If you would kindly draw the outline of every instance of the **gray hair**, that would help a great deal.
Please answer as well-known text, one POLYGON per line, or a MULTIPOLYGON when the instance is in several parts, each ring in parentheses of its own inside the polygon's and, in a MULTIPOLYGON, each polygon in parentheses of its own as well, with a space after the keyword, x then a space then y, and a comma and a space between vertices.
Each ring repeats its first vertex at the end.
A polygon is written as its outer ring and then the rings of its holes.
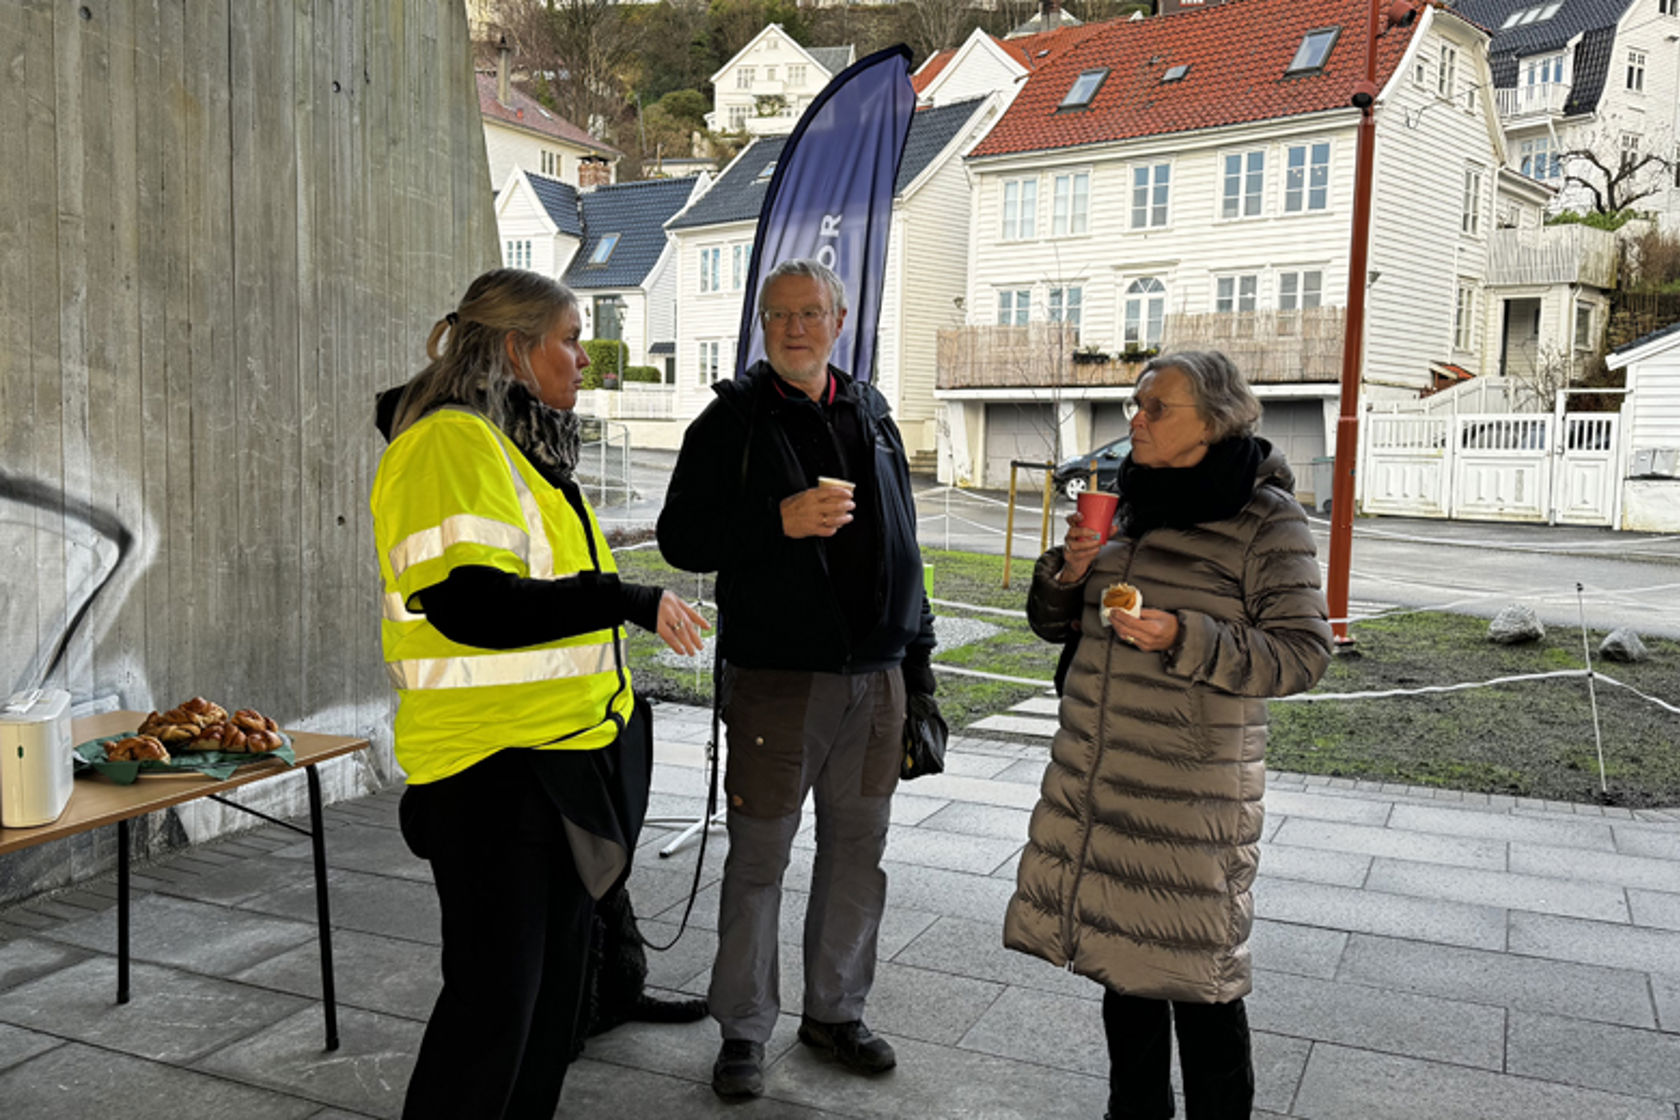
POLYGON ((434 323, 425 346, 430 363, 409 382, 398 405, 392 432, 393 439, 434 408, 447 404, 462 404, 477 410, 503 431, 508 431, 508 391, 516 383, 523 383, 535 393, 535 378, 529 362, 529 353, 558 323, 564 313, 579 306, 575 294, 563 284, 535 272, 501 267, 479 275, 469 286, 456 310, 434 323), (512 335, 517 361, 510 360, 505 339, 512 335))
POLYGON ((795 258, 781 261, 769 273, 760 287, 757 299, 757 312, 761 317, 765 309, 764 304, 765 292, 774 281, 786 276, 801 276, 813 279, 827 286, 830 297, 830 311, 837 315, 847 309, 846 293, 843 282, 833 270, 815 259, 803 259, 795 258))
POLYGON ((1220 351, 1181 351, 1155 357, 1146 364, 1143 374, 1169 368, 1179 370, 1184 376, 1194 396, 1198 414, 1210 429, 1210 442, 1217 442, 1231 437, 1252 435, 1262 411, 1260 403, 1233 362, 1220 351))

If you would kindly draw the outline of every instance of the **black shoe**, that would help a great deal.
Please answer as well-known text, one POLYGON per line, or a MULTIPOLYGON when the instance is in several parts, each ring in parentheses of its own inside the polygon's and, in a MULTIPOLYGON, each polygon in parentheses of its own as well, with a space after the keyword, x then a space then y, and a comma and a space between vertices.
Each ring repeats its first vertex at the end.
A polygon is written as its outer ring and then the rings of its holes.
POLYGON ((804 1015, 798 1031, 799 1042, 830 1055, 847 1067, 862 1073, 875 1074, 892 1069, 896 1064, 896 1056, 891 1045, 871 1031, 861 1020, 835 1024, 822 1023, 804 1015))
POLYGON ((725 1039, 713 1067, 712 1087, 717 1095, 726 1099, 744 1099, 760 1097, 763 1092, 763 1067, 765 1050, 763 1044, 741 1039, 725 1039))

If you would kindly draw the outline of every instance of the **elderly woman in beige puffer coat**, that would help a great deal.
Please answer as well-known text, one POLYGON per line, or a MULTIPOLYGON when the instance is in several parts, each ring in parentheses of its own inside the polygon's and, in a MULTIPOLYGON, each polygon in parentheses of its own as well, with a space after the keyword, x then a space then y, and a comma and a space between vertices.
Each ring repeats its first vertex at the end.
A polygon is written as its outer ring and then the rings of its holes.
POLYGON ((1107 544, 1074 513, 1065 543, 1038 561, 1027 609, 1035 633, 1054 642, 1077 640, 1060 705, 1060 720, 1005 922, 1005 944, 1103 983, 1103 1016, 1111 1062, 1110 1120, 1154 1120, 1173 1116, 1169 1061, 1176 1027, 1189 1120, 1249 1117, 1254 1084, 1244 997, 1252 988, 1247 940, 1263 820, 1267 699, 1309 689, 1327 668, 1332 644, 1313 541, 1282 455, 1251 434, 1261 407, 1224 354, 1185 352, 1151 360, 1128 405, 1134 444, 1121 472, 1120 530, 1107 544), (1121 581, 1140 589, 1140 616, 1101 609, 1103 589, 1121 581))

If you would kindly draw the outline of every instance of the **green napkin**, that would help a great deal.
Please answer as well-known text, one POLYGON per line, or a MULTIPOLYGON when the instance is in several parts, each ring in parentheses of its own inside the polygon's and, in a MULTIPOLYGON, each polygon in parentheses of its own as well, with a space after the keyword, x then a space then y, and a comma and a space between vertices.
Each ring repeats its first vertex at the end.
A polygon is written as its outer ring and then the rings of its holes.
POLYGON ((132 736, 130 732, 86 741, 75 747, 75 768, 78 773, 90 770, 97 771, 118 785, 132 784, 141 774, 201 773, 217 780, 226 780, 241 766, 271 758, 281 759, 289 767, 297 764, 290 737, 281 732, 282 746, 273 752, 254 754, 217 751, 192 751, 172 752, 170 761, 109 761, 106 757, 105 744, 132 736))

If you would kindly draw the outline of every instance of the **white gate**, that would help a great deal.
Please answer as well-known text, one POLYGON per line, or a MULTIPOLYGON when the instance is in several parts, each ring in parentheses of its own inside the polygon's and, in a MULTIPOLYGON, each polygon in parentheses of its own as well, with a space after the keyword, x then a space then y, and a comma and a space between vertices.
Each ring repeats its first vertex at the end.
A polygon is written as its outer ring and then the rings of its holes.
POLYGON ((1437 415, 1368 413, 1363 438, 1363 509, 1369 513, 1424 517, 1601 525, 1613 525, 1620 474, 1618 413, 1516 413, 1437 415))

